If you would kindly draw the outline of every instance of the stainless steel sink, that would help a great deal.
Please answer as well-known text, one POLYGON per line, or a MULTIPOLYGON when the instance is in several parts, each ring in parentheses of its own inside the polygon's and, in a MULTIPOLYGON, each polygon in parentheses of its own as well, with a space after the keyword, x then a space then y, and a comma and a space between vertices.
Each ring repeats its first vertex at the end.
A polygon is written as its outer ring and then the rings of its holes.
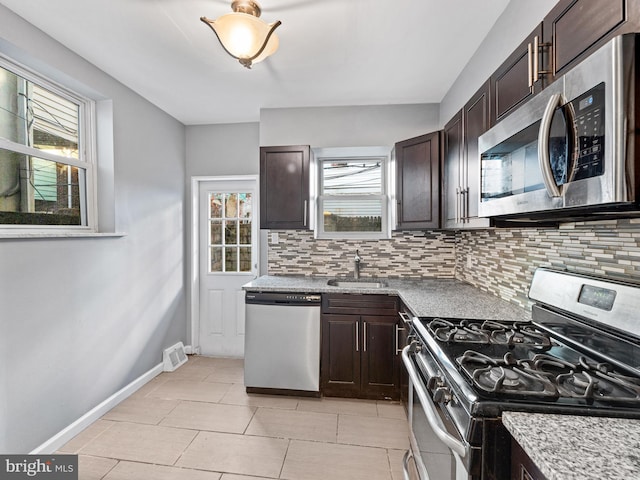
POLYGON ((385 288, 387 284, 382 281, 378 280, 368 280, 346 279, 331 279, 326 283, 330 286, 340 287, 347 288, 357 288, 370 289, 385 288))

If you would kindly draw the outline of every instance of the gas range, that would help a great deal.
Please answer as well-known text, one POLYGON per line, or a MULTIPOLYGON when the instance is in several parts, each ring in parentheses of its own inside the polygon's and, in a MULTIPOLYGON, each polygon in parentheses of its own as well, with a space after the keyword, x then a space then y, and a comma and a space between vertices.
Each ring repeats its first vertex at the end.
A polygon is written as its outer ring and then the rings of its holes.
MULTIPOLYGON (((429 335, 435 340, 443 355, 447 356, 474 392, 468 402, 479 402, 483 399, 502 400, 511 408, 535 410, 537 402, 550 407, 570 405, 605 409, 612 414, 617 409, 632 409, 632 414, 640 405, 640 376, 631 370, 626 370, 600 358, 595 358, 592 352, 580 351, 564 342, 545 326, 530 322, 515 322, 444 319, 431 319, 417 319, 416 322, 423 322, 429 335)), ((572 330, 584 338, 590 338, 590 331, 575 325, 572 330)), ((615 356, 617 343, 610 338, 612 351, 615 356)))
MULTIPOLYGON (((402 355, 411 379, 410 421, 412 430, 412 450, 430 458, 418 462, 426 471, 434 465, 433 449, 420 447, 425 427, 442 441, 452 459, 452 471, 465 469, 463 477, 478 480, 508 478, 508 470, 500 462, 509 457, 508 435, 501 424, 500 418, 503 411, 519 411, 640 418, 640 322, 635 321, 640 310, 640 284, 593 277, 541 268, 534 273, 529 295, 534 302, 531 321, 513 321, 442 318, 414 318, 411 324, 412 342, 402 355), (420 422, 422 410, 428 422, 420 422)), ((432 478, 450 478, 439 472, 429 472, 432 478)))

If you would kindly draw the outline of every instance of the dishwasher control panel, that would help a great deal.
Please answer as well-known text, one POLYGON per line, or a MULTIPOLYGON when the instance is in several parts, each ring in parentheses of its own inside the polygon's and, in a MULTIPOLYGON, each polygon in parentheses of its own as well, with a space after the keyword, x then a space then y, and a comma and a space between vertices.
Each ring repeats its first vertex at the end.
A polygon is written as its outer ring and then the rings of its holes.
POLYGON ((320 304, 321 300, 321 294, 297 293, 269 292, 247 292, 245 298, 245 304, 254 304, 275 305, 279 304, 290 305, 309 305, 320 304))

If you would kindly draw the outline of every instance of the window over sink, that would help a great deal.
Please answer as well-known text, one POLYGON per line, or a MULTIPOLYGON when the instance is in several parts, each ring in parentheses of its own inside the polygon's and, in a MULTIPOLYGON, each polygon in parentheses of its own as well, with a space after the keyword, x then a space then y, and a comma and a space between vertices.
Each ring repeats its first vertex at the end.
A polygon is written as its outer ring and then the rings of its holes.
POLYGON ((389 149, 385 147, 353 147, 351 148, 326 148, 314 150, 314 158, 318 175, 316 205, 316 234, 317 238, 374 239, 390 237, 389 200, 389 149))

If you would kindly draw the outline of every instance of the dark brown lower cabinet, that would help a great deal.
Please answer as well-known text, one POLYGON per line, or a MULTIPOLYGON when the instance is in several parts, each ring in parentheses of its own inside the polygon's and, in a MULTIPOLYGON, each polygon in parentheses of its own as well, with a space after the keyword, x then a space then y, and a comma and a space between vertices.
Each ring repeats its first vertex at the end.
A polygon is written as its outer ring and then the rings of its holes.
POLYGON ((399 339, 397 313, 393 315, 377 315, 370 312, 397 311, 397 298, 372 295, 370 301, 366 301, 367 296, 355 295, 350 299, 348 295, 340 294, 329 300, 323 301, 322 328, 321 381, 321 393, 326 396, 377 399, 399 399, 400 389, 400 356, 397 352, 399 339), (356 305, 360 305, 362 314, 354 314, 349 299, 356 305), (347 311, 351 313, 325 313, 332 310, 347 311))
POLYGON ((546 480, 546 478, 514 438, 512 438, 511 449, 511 480, 546 480))
POLYGON ((321 384, 321 391, 323 395, 332 396, 358 397, 360 393, 361 373, 361 355, 358 348, 360 316, 355 315, 322 314, 322 321, 321 384))
POLYGON ((400 358, 396 351, 397 336, 396 332, 397 322, 396 317, 374 316, 361 316, 362 332, 361 377, 361 391, 366 398, 387 399, 399 399, 400 372, 399 365, 400 358))

